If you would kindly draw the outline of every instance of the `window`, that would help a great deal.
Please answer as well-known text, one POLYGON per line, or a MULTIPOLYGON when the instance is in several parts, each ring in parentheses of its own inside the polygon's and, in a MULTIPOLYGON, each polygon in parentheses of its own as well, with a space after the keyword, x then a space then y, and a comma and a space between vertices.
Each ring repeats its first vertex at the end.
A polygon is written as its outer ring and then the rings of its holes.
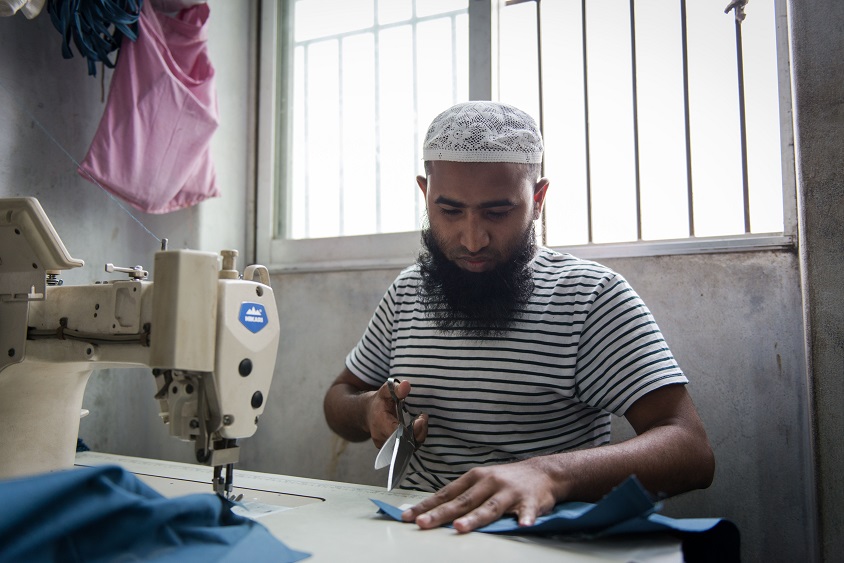
POLYGON ((260 191, 267 202, 258 229, 274 234, 271 244, 256 240, 266 262, 337 267, 407 264, 414 256, 425 205, 413 178, 422 172, 421 143, 428 123, 442 109, 467 99, 496 99, 519 106, 538 118, 546 140, 545 174, 552 180, 542 225, 543 241, 554 248, 582 245, 575 253, 587 257, 788 246, 794 233, 793 156, 782 150, 791 140, 785 43, 784 2, 750 4, 743 22, 708 3, 679 0, 489 0, 289 0, 263 3, 262 78, 269 72, 275 79, 261 91, 263 109, 268 95, 275 101, 271 134, 264 129, 261 144, 276 147, 272 170, 264 157, 259 160, 260 191))
POLYGON ((343 3, 326 0, 296 0, 290 3, 292 36, 286 41, 292 58, 292 100, 283 122, 291 131, 286 205, 281 210, 277 232, 291 239, 329 237, 419 230, 424 204, 413 179, 421 170, 421 140, 426 126, 442 109, 468 97, 468 0, 417 1, 409 0, 347 0, 343 3))

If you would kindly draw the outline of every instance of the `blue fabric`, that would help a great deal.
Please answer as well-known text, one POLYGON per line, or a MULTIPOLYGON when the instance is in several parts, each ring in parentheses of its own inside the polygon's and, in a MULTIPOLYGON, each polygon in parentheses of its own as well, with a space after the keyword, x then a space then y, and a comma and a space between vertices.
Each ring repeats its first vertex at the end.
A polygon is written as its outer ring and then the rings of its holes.
POLYGON ((132 41, 136 41, 138 30, 138 20, 143 0, 47 0, 47 10, 54 26, 62 35, 62 54, 65 59, 73 58, 71 41, 87 60, 89 76, 96 75, 95 62, 100 61, 110 68, 115 68, 108 55, 119 48, 123 37, 127 37, 132 41))
MULTIPOLYGON (((538 517, 533 526, 519 526, 516 517, 507 516, 475 531, 487 533, 574 535, 584 539, 607 537, 616 535, 661 532, 685 534, 696 534, 729 528, 736 529, 734 524, 722 518, 675 519, 656 514, 661 505, 653 501, 635 476, 631 476, 597 503, 567 502, 556 505, 551 513, 538 517)), ((401 522, 401 509, 375 499, 370 499, 379 507, 379 511, 401 522)))
POLYGON ((94 562, 110 560, 172 562, 200 561, 204 563, 246 561, 294 562, 307 558, 309 554, 292 550, 276 539, 261 524, 231 512, 232 503, 214 494, 193 494, 169 500, 117 465, 68 470, 26 478, 0 481, 0 561, 55 562, 94 562))

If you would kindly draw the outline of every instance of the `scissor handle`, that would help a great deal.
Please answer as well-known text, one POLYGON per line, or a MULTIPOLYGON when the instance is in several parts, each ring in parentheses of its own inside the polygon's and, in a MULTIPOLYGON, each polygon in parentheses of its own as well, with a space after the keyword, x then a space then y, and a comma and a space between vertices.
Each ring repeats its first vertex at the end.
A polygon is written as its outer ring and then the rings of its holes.
POLYGON ((395 391, 395 387, 399 385, 401 381, 394 377, 390 377, 387 381, 390 392, 396 406, 396 415, 399 423, 402 428, 407 428, 407 424, 405 422, 404 412, 406 412, 404 405, 404 401, 397 398, 395 391))
POLYGON ((399 440, 407 440, 412 446, 415 451, 419 446, 416 441, 413 429, 413 420, 411 416, 410 421, 406 423, 405 414, 410 415, 406 408, 404 400, 399 400, 396 395, 395 388, 402 382, 398 378, 390 377, 387 381, 390 392, 396 406, 397 419, 402 430, 399 440))

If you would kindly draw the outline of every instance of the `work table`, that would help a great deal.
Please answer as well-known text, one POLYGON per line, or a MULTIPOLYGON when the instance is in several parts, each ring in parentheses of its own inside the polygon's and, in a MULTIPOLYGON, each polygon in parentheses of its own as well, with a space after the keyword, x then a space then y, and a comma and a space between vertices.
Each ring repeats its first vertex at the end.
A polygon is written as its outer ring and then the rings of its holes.
MULTIPOLYGON (((669 536, 647 536, 584 542, 566 542, 543 538, 504 536, 481 533, 459 534, 449 527, 422 531, 414 525, 394 521, 380 514, 370 499, 376 499, 395 506, 411 504, 425 497, 426 493, 398 490, 388 492, 385 488, 240 470, 235 472, 235 494, 242 494, 246 506, 255 506, 255 514, 267 511, 256 519, 288 547, 313 554, 305 562, 378 562, 382 561, 438 563, 448 561, 472 562, 529 561, 533 563, 554 562, 626 562, 630 561, 683 562, 680 541, 669 536)), ((76 466, 116 464, 131 472, 166 498, 195 493, 211 493, 211 468, 206 466, 80 451, 76 457, 76 466)))

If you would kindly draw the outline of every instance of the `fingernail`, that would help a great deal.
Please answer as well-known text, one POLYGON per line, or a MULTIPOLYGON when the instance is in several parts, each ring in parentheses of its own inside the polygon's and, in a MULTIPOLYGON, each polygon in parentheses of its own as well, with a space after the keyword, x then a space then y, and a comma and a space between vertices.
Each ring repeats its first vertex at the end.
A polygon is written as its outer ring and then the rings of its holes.
POLYGON ((427 514, 422 514, 416 518, 416 523, 421 526, 428 525, 429 525, 431 521, 431 517, 427 514))

